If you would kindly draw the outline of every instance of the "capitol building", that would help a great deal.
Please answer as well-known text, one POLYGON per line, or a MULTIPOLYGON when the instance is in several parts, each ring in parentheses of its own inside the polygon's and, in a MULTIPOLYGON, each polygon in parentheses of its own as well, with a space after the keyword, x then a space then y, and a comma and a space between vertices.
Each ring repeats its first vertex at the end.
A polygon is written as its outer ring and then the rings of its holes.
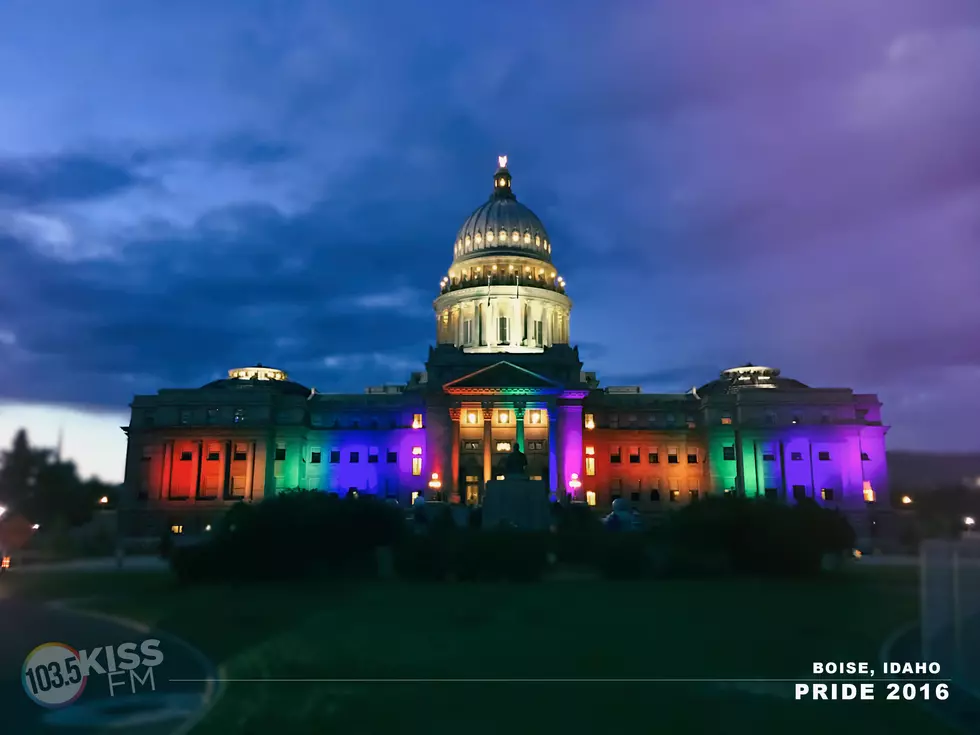
POLYGON ((452 243, 452 258, 434 300, 435 338, 421 372, 412 373, 403 384, 368 388, 361 394, 320 393, 292 379, 284 370, 259 365, 230 369, 227 377, 197 388, 169 389, 133 398, 125 476, 127 503, 142 532, 198 533, 237 501, 253 502, 292 488, 376 495, 409 506, 415 498, 479 505, 488 481, 497 477, 508 454, 518 449, 526 455, 529 476, 547 481, 554 499, 606 508, 621 497, 642 513, 666 512, 709 495, 734 494, 791 503, 805 497, 855 516, 888 497, 884 426, 878 397, 844 388, 815 388, 782 375, 778 369, 748 365, 722 370, 716 379, 686 393, 645 393, 637 386, 604 387, 596 373, 586 370, 572 341, 571 319, 573 304, 557 264, 562 254, 537 216, 515 197, 506 158, 500 157, 489 198, 467 217, 452 243))

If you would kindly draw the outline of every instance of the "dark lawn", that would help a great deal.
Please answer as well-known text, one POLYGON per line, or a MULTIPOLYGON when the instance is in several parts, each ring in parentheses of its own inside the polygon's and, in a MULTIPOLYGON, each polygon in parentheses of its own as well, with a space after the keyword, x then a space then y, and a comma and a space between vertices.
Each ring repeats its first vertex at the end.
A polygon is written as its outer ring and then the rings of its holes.
POLYGON ((812 661, 876 661, 881 645, 896 628, 918 617, 917 570, 874 568, 808 581, 736 580, 632 582, 574 581, 527 585, 287 584, 272 586, 176 589, 166 575, 128 574, 78 575, 62 582, 51 575, 9 575, 0 585, 21 595, 66 597, 106 595, 97 608, 160 626, 187 639, 224 666, 231 679, 439 679, 443 682, 234 682, 195 734, 389 733, 482 733, 603 732, 615 727, 630 732, 687 732, 906 733, 944 733, 943 727, 911 703, 884 701, 884 685, 878 681, 878 702, 796 702, 791 682, 620 682, 625 678, 784 679, 809 678, 812 661), (580 682, 512 681, 553 678, 602 680, 580 682), (511 681, 465 682, 485 678, 511 681))

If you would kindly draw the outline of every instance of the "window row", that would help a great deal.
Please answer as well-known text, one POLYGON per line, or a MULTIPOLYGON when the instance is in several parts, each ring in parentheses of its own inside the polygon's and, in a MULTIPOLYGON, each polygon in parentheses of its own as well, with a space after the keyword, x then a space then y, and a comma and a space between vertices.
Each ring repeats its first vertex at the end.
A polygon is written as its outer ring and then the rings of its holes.
POLYGON ((584 428, 591 431, 597 427, 614 429, 625 428, 646 428, 663 426, 670 427, 686 426, 688 428, 697 428, 697 417, 693 415, 685 415, 681 423, 681 417, 674 413, 663 414, 657 413, 645 414, 642 418, 636 414, 621 415, 614 413, 601 416, 597 424, 596 413, 584 413, 584 428))
MULTIPOLYGON (((587 475, 595 475, 595 446, 585 446, 585 469, 587 475)), ((609 464, 623 464, 623 454, 622 447, 616 446, 609 449, 609 464)), ((641 464, 641 447, 629 447, 627 456, 630 464, 641 464)), ((666 456, 667 464, 679 464, 678 447, 668 447, 666 456)), ((658 449, 648 449, 646 453, 646 460, 648 464, 659 464, 661 456, 658 449)), ((697 450, 688 449, 685 456, 687 464, 699 464, 699 454, 697 450)))
POLYGON ((454 251, 456 255, 478 249, 482 249, 485 242, 488 247, 496 244, 500 246, 509 245, 517 245, 532 246, 537 249, 550 253, 551 249, 550 243, 538 234, 533 235, 526 228, 523 233, 516 229, 509 231, 503 228, 498 231, 490 228, 484 232, 477 232, 472 235, 467 235, 455 244, 454 251))
MULTIPOLYGON (((737 458, 734 445, 723 446, 723 460, 733 461, 737 458)), ((762 461, 772 462, 776 461, 776 455, 774 450, 770 449, 764 449, 762 453, 762 461)), ((817 456, 818 461, 829 461, 832 459, 830 451, 818 451, 817 456)), ((804 457, 802 452, 792 451, 790 454, 790 461, 802 461, 804 457)), ((866 452, 860 452, 861 461, 870 461, 870 455, 866 452)))

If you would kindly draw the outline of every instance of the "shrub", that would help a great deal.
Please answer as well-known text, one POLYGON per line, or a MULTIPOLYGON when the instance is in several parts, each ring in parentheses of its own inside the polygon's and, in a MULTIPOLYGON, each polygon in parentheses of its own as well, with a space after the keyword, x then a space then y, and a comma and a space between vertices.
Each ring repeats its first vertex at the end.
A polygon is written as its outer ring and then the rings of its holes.
POLYGON ((637 579, 648 576, 654 571, 649 540, 641 534, 605 532, 595 546, 597 552, 596 563, 601 574, 608 579, 637 579))
POLYGON ((375 549, 393 545, 402 537, 404 520, 400 509, 370 497, 341 499, 316 491, 300 491, 276 495, 251 506, 241 503, 229 510, 215 534, 202 544, 175 550, 171 557, 173 568, 180 578, 188 582, 223 579, 275 579, 303 576, 315 571, 327 574, 372 573, 376 568, 375 549))
POLYGON ((838 512, 820 507, 812 500, 791 506, 751 499, 726 497, 707 499, 684 508, 672 516, 666 527, 672 565, 683 565, 685 558, 699 558, 699 563, 691 565, 704 571, 712 570, 771 575, 801 575, 818 573, 825 554, 837 554, 851 550, 856 537, 846 518, 838 512))

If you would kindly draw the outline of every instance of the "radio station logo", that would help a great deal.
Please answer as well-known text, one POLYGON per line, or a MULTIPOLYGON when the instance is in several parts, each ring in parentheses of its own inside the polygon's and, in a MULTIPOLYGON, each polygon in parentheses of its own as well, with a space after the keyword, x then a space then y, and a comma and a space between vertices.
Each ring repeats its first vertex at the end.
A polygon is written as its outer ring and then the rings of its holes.
POLYGON ((55 708, 70 705, 80 697, 92 675, 107 677, 110 696, 116 696, 118 688, 135 695, 138 688, 156 691, 153 669, 164 661, 159 639, 146 639, 139 643, 128 642, 112 646, 102 646, 85 650, 76 649, 64 643, 50 642, 38 646, 27 655, 22 668, 22 682, 27 695, 42 707, 55 708))

